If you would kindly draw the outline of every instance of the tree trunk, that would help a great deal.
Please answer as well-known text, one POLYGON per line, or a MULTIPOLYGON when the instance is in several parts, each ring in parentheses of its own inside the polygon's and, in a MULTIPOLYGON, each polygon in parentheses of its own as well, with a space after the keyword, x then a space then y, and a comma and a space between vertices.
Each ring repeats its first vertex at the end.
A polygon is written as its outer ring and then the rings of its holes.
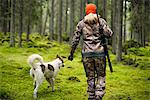
POLYGON ((106 21, 107 19, 107 0, 102 0, 103 11, 102 16, 106 21))
POLYGON ((2 32, 2 25, 3 27, 2 22, 3 14, 3 10, 2 3, 3 5, 3 0, 0 0, 0 5, 1 3, 0 8, 0 19, 1 17, 0 24, 0 32, 2 32))
POLYGON ((62 0, 59 0, 59 16, 58 29, 59 34, 58 35, 58 40, 60 44, 62 41, 62 0))
POLYGON ((143 25, 143 35, 142 42, 143 40, 142 44, 144 48, 146 44, 146 42, 150 42, 150 30, 149 29, 150 25, 149 21, 150 23, 150 16, 149 18, 150 14, 150 0, 143 0, 143 18, 142 23, 143 21, 142 25, 143 23, 142 27, 143 25))
POLYGON ((31 33, 31 20, 32 8, 32 1, 30 0, 29 2, 28 13, 28 17, 27 30, 27 34, 26 41, 29 42, 30 38, 29 40, 29 36, 31 33))
POLYGON ((54 37, 54 13, 55 15, 54 10, 54 0, 52 0, 51 3, 51 13, 50 24, 49 33, 50 31, 50 35, 49 38, 50 36, 50 41, 53 41, 54 37))
POLYGON ((81 21, 84 17, 85 13, 85 6, 86 2, 85 4, 86 1, 85 0, 81 0, 80 3, 80 19, 81 21))
POLYGON ((114 9, 113 4, 113 0, 111 0, 111 8, 112 6, 111 13, 111 28, 113 32, 113 12, 114 14, 113 7, 114 9))
POLYGON ((98 11, 98 6, 99 8, 98 4, 98 0, 95 0, 95 3, 98 11))
POLYGON ((2 0, 2 5, 1 5, 2 7, 1 11, 2 9, 2 16, 3 20, 2 25, 2 33, 3 31, 6 36, 7 30, 7 23, 8 9, 8 0, 2 0))
POLYGON ((111 17, 112 21, 111 28, 113 32, 112 43, 112 53, 115 54, 116 54, 116 27, 117 29, 116 25, 117 15, 116 17, 117 10, 116 3, 117 5, 116 0, 112 0, 112 2, 111 6, 113 7, 112 10, 112 19, 111 17))
POLYGON ((126 38, 126 20, 127 16, 126 16, 127 4, 126 6, 127 1, 125 0, 124 1, 124 32, 123 39, 125 44, 126 38))
POLYGON ((43 27, 42 29, 43 24, 42 26, 43 22, 43 17, 42 19, 43 15, 43 11, 42 4, 42 0, 40 0, 41 5, 40 6, 40 13, 39 26, 39 31, 38 32, 42 35, 43 35, 42 32, 43 27))
POLYGON ((49 13, 50 9, 49 11, 49 0, 47 1, 48 3, 47 2, 46 14, 44 24, 42 34, 45 35, 46 25, 49 13))
POLYGON ((86 14, 85 13, 86 1, 87 0, 83 0, 83 19, 86 14))
POLYGON ((19 35, 18 40, 18 46, 21 47, 22 47, 22 40, 23 26, 23 7, 24 3, 23 5, 23 0, 19 0, 20 6, 20 10, 19 14, 20 12, 19 21, 20 23, 19 28, 20 26, 19 30, 19 34, 18 37, 19 35))
POLYGON ((145 28, 144 24, 145 26, 144 21, 145 23, 144 18, 145 14, 144 10, 145 12, 144 8, 145 4, 144 6, 145 2, 145 0, 142 0, 141 4, 142 2, 141 9, 143 11, 140 11, 144 14, 141 15, 141 21, 142 19, 141 24, 141 30, 142 28, 141 32, 140 36, 141 34, 141 44, 144 48, 144 33, 145 35, 144 30, 145 29, 144 26, 145 28))
MULTIPOLYGON (((9 20, 8 18, 8 32, 10 32, 11 24, 11 12, 9 10, 8 16, 9 20)), ((9 1, 8 6, 8 8, 11 8, 11 1, 9 1)))
POLYGON ((11 9, 11 28, 10 31, 11 29, 10 36, 10 47, 15 47, 15 12, 16 0, 11 0, 11 6, 12 4, 11 9))
POLYGON ((133 40, 133 31, 131 29, 131 32, 130 39, 133 40))
POLYGON ((117 26, 115 27, 119 27, 117 29, 117 34, 118 32, 117 37, 117 43, 116 54, 116 58, 119 63, 122 59, 122 29, 123 15, 123 0, 117 0, 117 9, 118 15, 117 26))
POLYGON ((0 24, 0 32, 3 32, 3 26, 4 14, 4 9, 3 5, 4 7, 3 1, 4 3, 4 0, 0 0, 0 19, 1 17, 0 24))
POLYGON ((83 13, 84 15, 83 8, 83 0, 80 0, 80 20, 84 19, 83 18, 83 13))
POLYGON ((143 17, 145 14, 143 10, 143 4, 144 6, 143 0, 133 0, 132 2, 131 0, 132 7, 131 5, 132 9, 131 7, 132 11, 131 22, 131 27, 133 34, 133 39, 139 43, 142 44, 142 39, 144 32, 143 34, 144 30, 143 32, 144 26, 143 28, 143 23, 145 20, 148 21, 145 19, 143 19, 143 17))
POLYGON ((150 42, 150 28, 149 30, 150 24, 150 0, 145 0, 144 8, 145 12, 144 10, 145 14, 143 15, 145 15, 144 20, 144 34, 145 32, 144 36, 145 34, 144 39, 144 46, 146 41, 149 42, 150 42))
POLYGON ((71 0, 70 11, 70 33, 69 36, 71 40, 72 35, 73 37, 74 25, 74 0, 71 0))
POLYGON ((65 15, 65 32, 67 35, 68 31, 67 33, 68 23, 68 0, 66 0, 66 4, 65 15))

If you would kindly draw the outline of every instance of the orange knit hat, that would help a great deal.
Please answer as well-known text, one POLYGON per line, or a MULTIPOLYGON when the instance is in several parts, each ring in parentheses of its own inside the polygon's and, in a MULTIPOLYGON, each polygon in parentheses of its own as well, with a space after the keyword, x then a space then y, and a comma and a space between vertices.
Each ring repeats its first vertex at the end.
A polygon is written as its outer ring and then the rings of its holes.
POLYGON ((96 14, 96 5, 94 4, 87 4, 86 7, 86 15, 90 14, 91 13, 96 14))

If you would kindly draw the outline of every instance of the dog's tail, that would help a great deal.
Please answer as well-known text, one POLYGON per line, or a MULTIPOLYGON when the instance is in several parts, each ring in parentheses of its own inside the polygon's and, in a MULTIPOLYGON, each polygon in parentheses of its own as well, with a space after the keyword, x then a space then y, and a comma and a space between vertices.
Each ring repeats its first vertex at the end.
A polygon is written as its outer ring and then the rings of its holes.
POLYGON ((35 61, 38 60, 42 65, 43 63, 43 57, 42 57, 38 54, 32 54, 30 57, 29 55, 28 62, 31 67, 36 68, 35 61))

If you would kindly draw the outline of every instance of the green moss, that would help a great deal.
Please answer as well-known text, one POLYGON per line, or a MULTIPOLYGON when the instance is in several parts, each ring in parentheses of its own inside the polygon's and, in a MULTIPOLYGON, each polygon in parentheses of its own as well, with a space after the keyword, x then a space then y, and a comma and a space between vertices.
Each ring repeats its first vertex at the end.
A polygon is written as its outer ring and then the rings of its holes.
MULTIPOLYGON (((0 94, 1 98, 0 99, 4 98, 10 100, 32 100, 33 90, 33 81, 29 74, 30 67, 27 62, 28 56, 34 53, 37 53, 43 56, 44 61, 51 61, 56 58, 56 54, 68 57, 70 50, 70 46, 65 43, 60 44, 55 41, 51 42, 46 39, 43 39, 39 37, 37 39, 35 33, 32 38, 31 34, 31 40, 28 45, 24 40, 23 48, 19 48, 15 47, 13 48, 9 48, 9 43, 5 45, 0 45, 0 94), (27 48, 30 46, 38 46, 36 47, 27 48)), ((103 100, 149 100, 150 96, 150 73, 149 63, 150 59, 148 55, 149 55, 149 47, 145 48, 133 48, 129 55, 124 56, 133 60, 136 64, 140 64, 136 67, 130 67, 135 65, 134 64, 130 65, 124 65, 121 63, 116 62, 116 56, 110 53, 110 57, 111 59, 114 72, 111 74, 107 65, 106 71, 107 75, 106 80, 106 93, 103 100), (132 52, 140 52, 145 56, 140 56, 132 52)), ((47 88, 48 84, 46 81, 40 86, 38 93, 38 100, 87 100, 87 95, 86 91, 87 89, 87 85, 86 78, 83 66, 81 60, 81 50, 82 49, 78 48, 75 53, 74 59, 72 62, 65 59, 65 67, 61 68, 60 72, 56 78, 55 85, 55 90, 53 93, 51 88, 47 88)), ((25 41, 25 34, 23 34, 23 38, 25 41)), ((129 61, 131 60, 125 59, 129 61)))
POLYGON ((147 47, 143 48, 132 48, 128 49, 128 54, 133 54, 139 56, 150 56, 150 47, 147 47))
POLYGON ((7 90, 1 89, 0 92, 0 99, 3 100, 13 100, 13 97, 11 92, 7 90))

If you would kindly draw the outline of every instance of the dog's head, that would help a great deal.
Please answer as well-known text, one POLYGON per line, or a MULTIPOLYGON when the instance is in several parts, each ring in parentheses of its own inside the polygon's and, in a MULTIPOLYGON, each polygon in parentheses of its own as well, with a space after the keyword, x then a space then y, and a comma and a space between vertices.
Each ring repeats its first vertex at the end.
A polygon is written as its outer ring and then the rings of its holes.
POLYGON ((65 56, 61 56, 57 55, 56 58, 57 58, 61 61, 60 64, 61 67, 64 67, 64 60, 62 59, 67 58, 65 56))

